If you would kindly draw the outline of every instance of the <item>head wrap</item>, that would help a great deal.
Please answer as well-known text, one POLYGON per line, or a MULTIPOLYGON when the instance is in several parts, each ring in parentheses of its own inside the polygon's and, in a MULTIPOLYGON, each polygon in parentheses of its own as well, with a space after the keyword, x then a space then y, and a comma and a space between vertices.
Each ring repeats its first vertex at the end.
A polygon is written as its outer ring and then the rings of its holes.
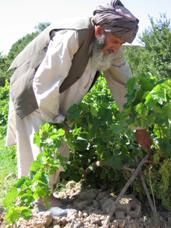
POLYGON ((110 32, 114 35, 120 37, 125 41, 123 42, 127 42, 131 43, 134 39, 138 30, 138 25, 139 21, 128 9, 124 7, 120 0, 112 0, 110 4, 107 4, 107 6, 99 6, 94 10, 92 19, 94 24, 102 26, 106 32, 110 32))

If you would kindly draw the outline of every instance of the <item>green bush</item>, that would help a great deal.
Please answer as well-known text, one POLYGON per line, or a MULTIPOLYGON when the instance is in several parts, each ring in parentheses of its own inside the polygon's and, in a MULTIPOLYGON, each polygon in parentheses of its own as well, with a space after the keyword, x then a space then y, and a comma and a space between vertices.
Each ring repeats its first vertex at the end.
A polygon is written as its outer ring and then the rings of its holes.
POLYGON ((6 81, 4 86, 2 87, 0 87, 0 105, 1 109, 0 116, 0 136, 3 137, 6 133, 7 124, 8 114, 8 108, 9 92, 9 85, 8 81, 6 81))
POLYGON ((163 15, 157 20, 152 19, 154 18, 150 18, 151 26, 143 32, 143 33, 140 38, 141 42, 139 46, 126 46, 125 49, 125 54, 127 57, 128 61, 130 64, 134 76, 138 76, 145 75, 149 73, 150 73, 160 79, 164 78, 168 78, 168 80, 171 76, 171 41, 170 43, 171 37, 171 31, 170 20, 169 20, 163 15))

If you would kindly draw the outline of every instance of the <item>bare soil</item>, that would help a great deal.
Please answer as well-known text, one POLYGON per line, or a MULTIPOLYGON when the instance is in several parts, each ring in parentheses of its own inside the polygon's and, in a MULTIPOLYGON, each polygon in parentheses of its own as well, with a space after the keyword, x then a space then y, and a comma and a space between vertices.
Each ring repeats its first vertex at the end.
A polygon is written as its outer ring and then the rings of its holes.
POLYGON ((0 210, 0 227, 4 228, 11 227, 23 228, 27 227, 34 228, 58 228, 62 227, 69 228, 92 228, 101 227, 108 228, 106 227, 115 228, 167 228, 171 227, 171 214, 167 212, 157 212, 157 216, 152 218, 149 210, 144 211, 144 207, 149 208, 145 201, 143 206, 135 197, 131 195, 123 196, 117 205, 115 212, 111 218, 110 222, 107 227, 104 225, 107 217, 108 216, 115 201, 116 197, 112 192, 102 190, 98 189, 88 188, 82 188, 81 184, 71 181, 66 184, 66 186, 55 194, 56 201, 56 205, 48 209, 36 204, 32 212, 32 217, 27 221, 21 218, 16 225, 11 226, 5 225, 4 220, 4 215, 2 210, 0 210))

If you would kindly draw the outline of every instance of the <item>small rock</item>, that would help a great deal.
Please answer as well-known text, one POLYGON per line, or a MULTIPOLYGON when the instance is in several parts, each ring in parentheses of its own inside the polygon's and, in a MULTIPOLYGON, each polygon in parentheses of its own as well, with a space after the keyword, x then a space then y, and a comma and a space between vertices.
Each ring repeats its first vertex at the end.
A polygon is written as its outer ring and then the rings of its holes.
POLYGON ((106 192, 99 192, 96 198, 96 200, 99 200, 97 201, 102 200, 105 198, 108 198, 109 194, 106 192))
POLYGON ((78 218, 82 217, 82 212, 80 211, 79 210, 77 216, 78 214, 78 218))
POLYGON ((68 208, 67 217, 69 217, 76 214, 77 212, 77 210, 76 209, 68 208))
POLYGON ((76 222, 78 223, 74 225, 74 228, 80 228, 84 226, 84 224, 80 221, 78 222, 76 222))
POLYGON ((67 196, 66 192, 59 192, 59 193, 54 195, 58 198, 65 199, 67 196))
POLYGON ((78 221, 74 221, 76 220, 72 221, 72 222, 69 227, 72 228, 79 228, 84 227, 84 224, 82 222, 78 221))
POLYGON ((90 202, 88 201, 82 201, 78 202, 80 201, 75 201, 73 205, 73 207, 78 209, 79 210, 83 210, 87 207, 90 202))
POLYGON ((99 209, 99 204, 97 200, 93 200, 93 206, 95 209, 99 209))
POLYGON ((93 189, 89 189, 89 190, 81 192, 80 193, 78 197, 78 199, 83 200, 92 200, 96 197, 97 193, 97 190, 93 189))
POLYGON ((116 219, 125 219, 127 216, 128 215, 124 212, 126 211, 117 210, 116 209, 115 214, 116 219))
POLYGON ((42 211, 36 214, 39 216, 44 216, 45 217, 51 215, 51 212, 49 211, 42 211))
POLYGON ((66 185, 67 190, 69 188, 70 189, 75 187, 76 183, 75 181, 69 181, 66 185))
POLYGON ((88 217, 88 213, 84 212, 83 215, 84 218, 88 217))
POLYGON ((45 226, 47 227, 51 225, 53 220, 53 218, 51 214, 47 211, 44 215, 45 221, 45 226))
POLYGON ((68 222, 66 218, 67 217, 62 217, 60 220, 60 226, 64 227, 68 222))
POLYGON ((137 218, 140 217, 141 213, 141 205, 140 203, 135 197, 131 196, 123 196, 119 201, 117 205, 117 206, 116 210, 123 211, 125 211, 126 214, 133 218, 137 218))
POLYGON ((97 220, 93 221, 93 224, 100 226, 102 226, 102 221, 99 219, 95 219, 97 220))
POLYGON ((89 206, 88 208, 87 206, 87 210, 89 214, 93 213, 95 209, 94 208, 93 206, 89 206))
POLYGON ((114 203, 114 200, 110 198, 108 199, 106 199, 104 203, 102 199, 101 206, 102 210, 106 213, 109 213, 114 203))
POLYGON ((67 216, 69 212, 70 213, 73 213, 73 210, 75 211, 75 209, 73 209, 68 208, 64 209, 57 207, 53 207, 49 210, 51 214, 53 217, 63 216, 67 216))

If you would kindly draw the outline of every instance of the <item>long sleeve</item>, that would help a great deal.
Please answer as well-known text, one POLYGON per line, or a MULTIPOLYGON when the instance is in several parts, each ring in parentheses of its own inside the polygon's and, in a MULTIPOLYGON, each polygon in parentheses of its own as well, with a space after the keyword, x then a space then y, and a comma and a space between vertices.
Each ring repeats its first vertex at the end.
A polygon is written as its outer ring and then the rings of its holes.
POLYGON ((60 115, 59 110, 59 87, 63 81, 67 76, 71 66, 73 57, 78 49, 78 40, 76 31, 68 30, 63 30, 56 33, 52 41, 50 41, 46 55, 44 59, 36 72, 33 82, 33 89, 35 94, 39 109, 41 113, 43 118, 47 121, 51 122, 55 122, 56 116, 60 115))
POLYGON ((124 59, 123 56, 123 52, 121 48, 118 53, 117 53, 111 68, 105 72, 104 72, 106 80, 107 80, 109 87, 113 97, 118 104, 121 111, 123 108, 123 106, 126 101, 125 94, 126 96, 126 84, 127 80, 131 77, 132 74, 130 68, 128 64, 124 59))

